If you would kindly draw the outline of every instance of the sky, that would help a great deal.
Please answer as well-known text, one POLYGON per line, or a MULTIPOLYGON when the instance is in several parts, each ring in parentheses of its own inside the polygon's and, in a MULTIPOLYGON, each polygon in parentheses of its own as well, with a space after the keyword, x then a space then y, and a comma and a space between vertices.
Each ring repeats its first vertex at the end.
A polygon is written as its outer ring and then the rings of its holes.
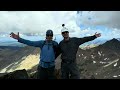
POLYGON ((18 31, 21 35, 21 33, 40 33, 41 35, 45 35, 46 30, 51 29, 53 30, 55 36, 56 35, 60 35, 61 33, 61 28, 62 30, 61 24, 63 24, 64 23, 69 30, 70 32, 70 36, 73 37, 81 37, 93 35, 95 34, 95 32, 101 33, 103 35, 99 38, 102 39, 107 39, 116 38, 120 38, 120 11, 78 11, 80 12, 76 11, 0 11, 0 32, 9 32, 7 33, 13 32, 17 33, 18 31))

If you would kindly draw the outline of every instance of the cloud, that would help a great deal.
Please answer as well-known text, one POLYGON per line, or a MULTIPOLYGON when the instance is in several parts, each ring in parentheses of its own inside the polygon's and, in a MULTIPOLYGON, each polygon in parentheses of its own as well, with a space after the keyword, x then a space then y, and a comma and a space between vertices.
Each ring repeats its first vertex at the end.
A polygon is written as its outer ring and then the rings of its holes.
POLYGON ((45 30, 51 29, 53 30, 55 34, 61 33, 61 24, 65 23, 66 25, 68 24, 69 26, 69 22, 71 23, 72 21, 72 26, 75 22, 76 23, 74 18, 75 18, 76 14, 75 16, 76 12, 74 11, 1 11, 0 14, 0 32, 12 32, 29 33, 44 33, 47 31, 45 30))
POLYGON ((83 11, 81 16, 81 14, 78 14, 78 18, 77 23, 78 25, 83 24, 89 26, 95 26, 99 25, 100 26, 104 26, 110 28, 116 28, 120 30, 120 18, 119 14, 120 16, 120 11, 93 11, 89 12, 87 11, 83 11))
POLYGON ((65 24, 68 29, 69 27, 70 32, 70 36, 75 37, 82 37, 92 35, 96 32, 99 32, 103 34, 102 38, 103 37, 106 38, 106 37, 108 38, 112 36, 113 37, 119 37, 120 35, 120 19, 119 14, 120 16, 120 11, 83 11, 82 13, 78 14, 77 15, 77 11, 0 11, 0 32, 12 32, 29 33, 40 33, 44 35, 47 29, 52 29, 56 35, 61 34, 61 26, 63 23, 65 24), (104 26, 108 28, 106 31, 106 29, 100 30, 102 29, 94 29, 96 30, 91 29, 92 26, 96 27, 97 26, 104 26), (88 26, 86 28, 82 29, 81 29, 80 25, 88 26), (105 33, 108 31, 110 33, 105 33))

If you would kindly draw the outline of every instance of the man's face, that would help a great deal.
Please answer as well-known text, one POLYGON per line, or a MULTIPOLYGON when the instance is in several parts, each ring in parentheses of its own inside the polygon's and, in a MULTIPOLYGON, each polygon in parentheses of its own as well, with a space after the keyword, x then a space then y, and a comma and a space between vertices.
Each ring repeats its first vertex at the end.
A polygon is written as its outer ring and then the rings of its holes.
POLYGON ((67 31, 63 32, 62 31, 62 35, 64 38, 68 38, 69 36, 69 32, 67 31))
POLYGON ((46 39, 48 40, 52 40, 53 39, 53 35, 46 35, 46 39))

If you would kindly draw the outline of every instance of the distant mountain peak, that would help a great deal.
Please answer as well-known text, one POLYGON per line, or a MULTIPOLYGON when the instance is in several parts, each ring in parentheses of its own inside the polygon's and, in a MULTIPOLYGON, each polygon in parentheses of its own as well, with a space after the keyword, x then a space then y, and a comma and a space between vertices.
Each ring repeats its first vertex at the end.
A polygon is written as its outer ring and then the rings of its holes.
POLYGON ((102 47, 111 49, 115 50, 119 50, 120 48, 120 41, 115 38, 114 38, 110 40, 101 45, 102 47))
POLYGON ((120 41, 115 38, 112 39, 106 42, 107 43, 120 43, 120 41))
POLYGON ((110 40, 112 41, 119 41, 115 38, 114 38, 112 39, 110 40))

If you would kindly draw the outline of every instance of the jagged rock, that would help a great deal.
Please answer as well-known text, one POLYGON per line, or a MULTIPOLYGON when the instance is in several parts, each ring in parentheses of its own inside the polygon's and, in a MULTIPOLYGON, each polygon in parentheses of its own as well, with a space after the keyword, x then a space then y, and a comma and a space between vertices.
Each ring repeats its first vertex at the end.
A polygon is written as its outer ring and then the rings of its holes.
POLYGON ((29 77, 30 75, 30 79, 37 79, 38 72, 36 70, 35 72, 30 74, 29 77))
POLYGON ((0 79, 29 79, 29 77, 26 70, 24 69, 22 70, 17 70, 13 72, 8 73, 0 77, 0 79))
MULTIPOLYGON (((61 71, 60 70, 62 69, 55 69, 55 73, 56 79, 62 79, 60 78, 61 76, 61 71)), ((38 72, 36 70, 35 72, 30 74, 29 77, 30 75, 30 79, 37 79, 37 76, 38 72)))

